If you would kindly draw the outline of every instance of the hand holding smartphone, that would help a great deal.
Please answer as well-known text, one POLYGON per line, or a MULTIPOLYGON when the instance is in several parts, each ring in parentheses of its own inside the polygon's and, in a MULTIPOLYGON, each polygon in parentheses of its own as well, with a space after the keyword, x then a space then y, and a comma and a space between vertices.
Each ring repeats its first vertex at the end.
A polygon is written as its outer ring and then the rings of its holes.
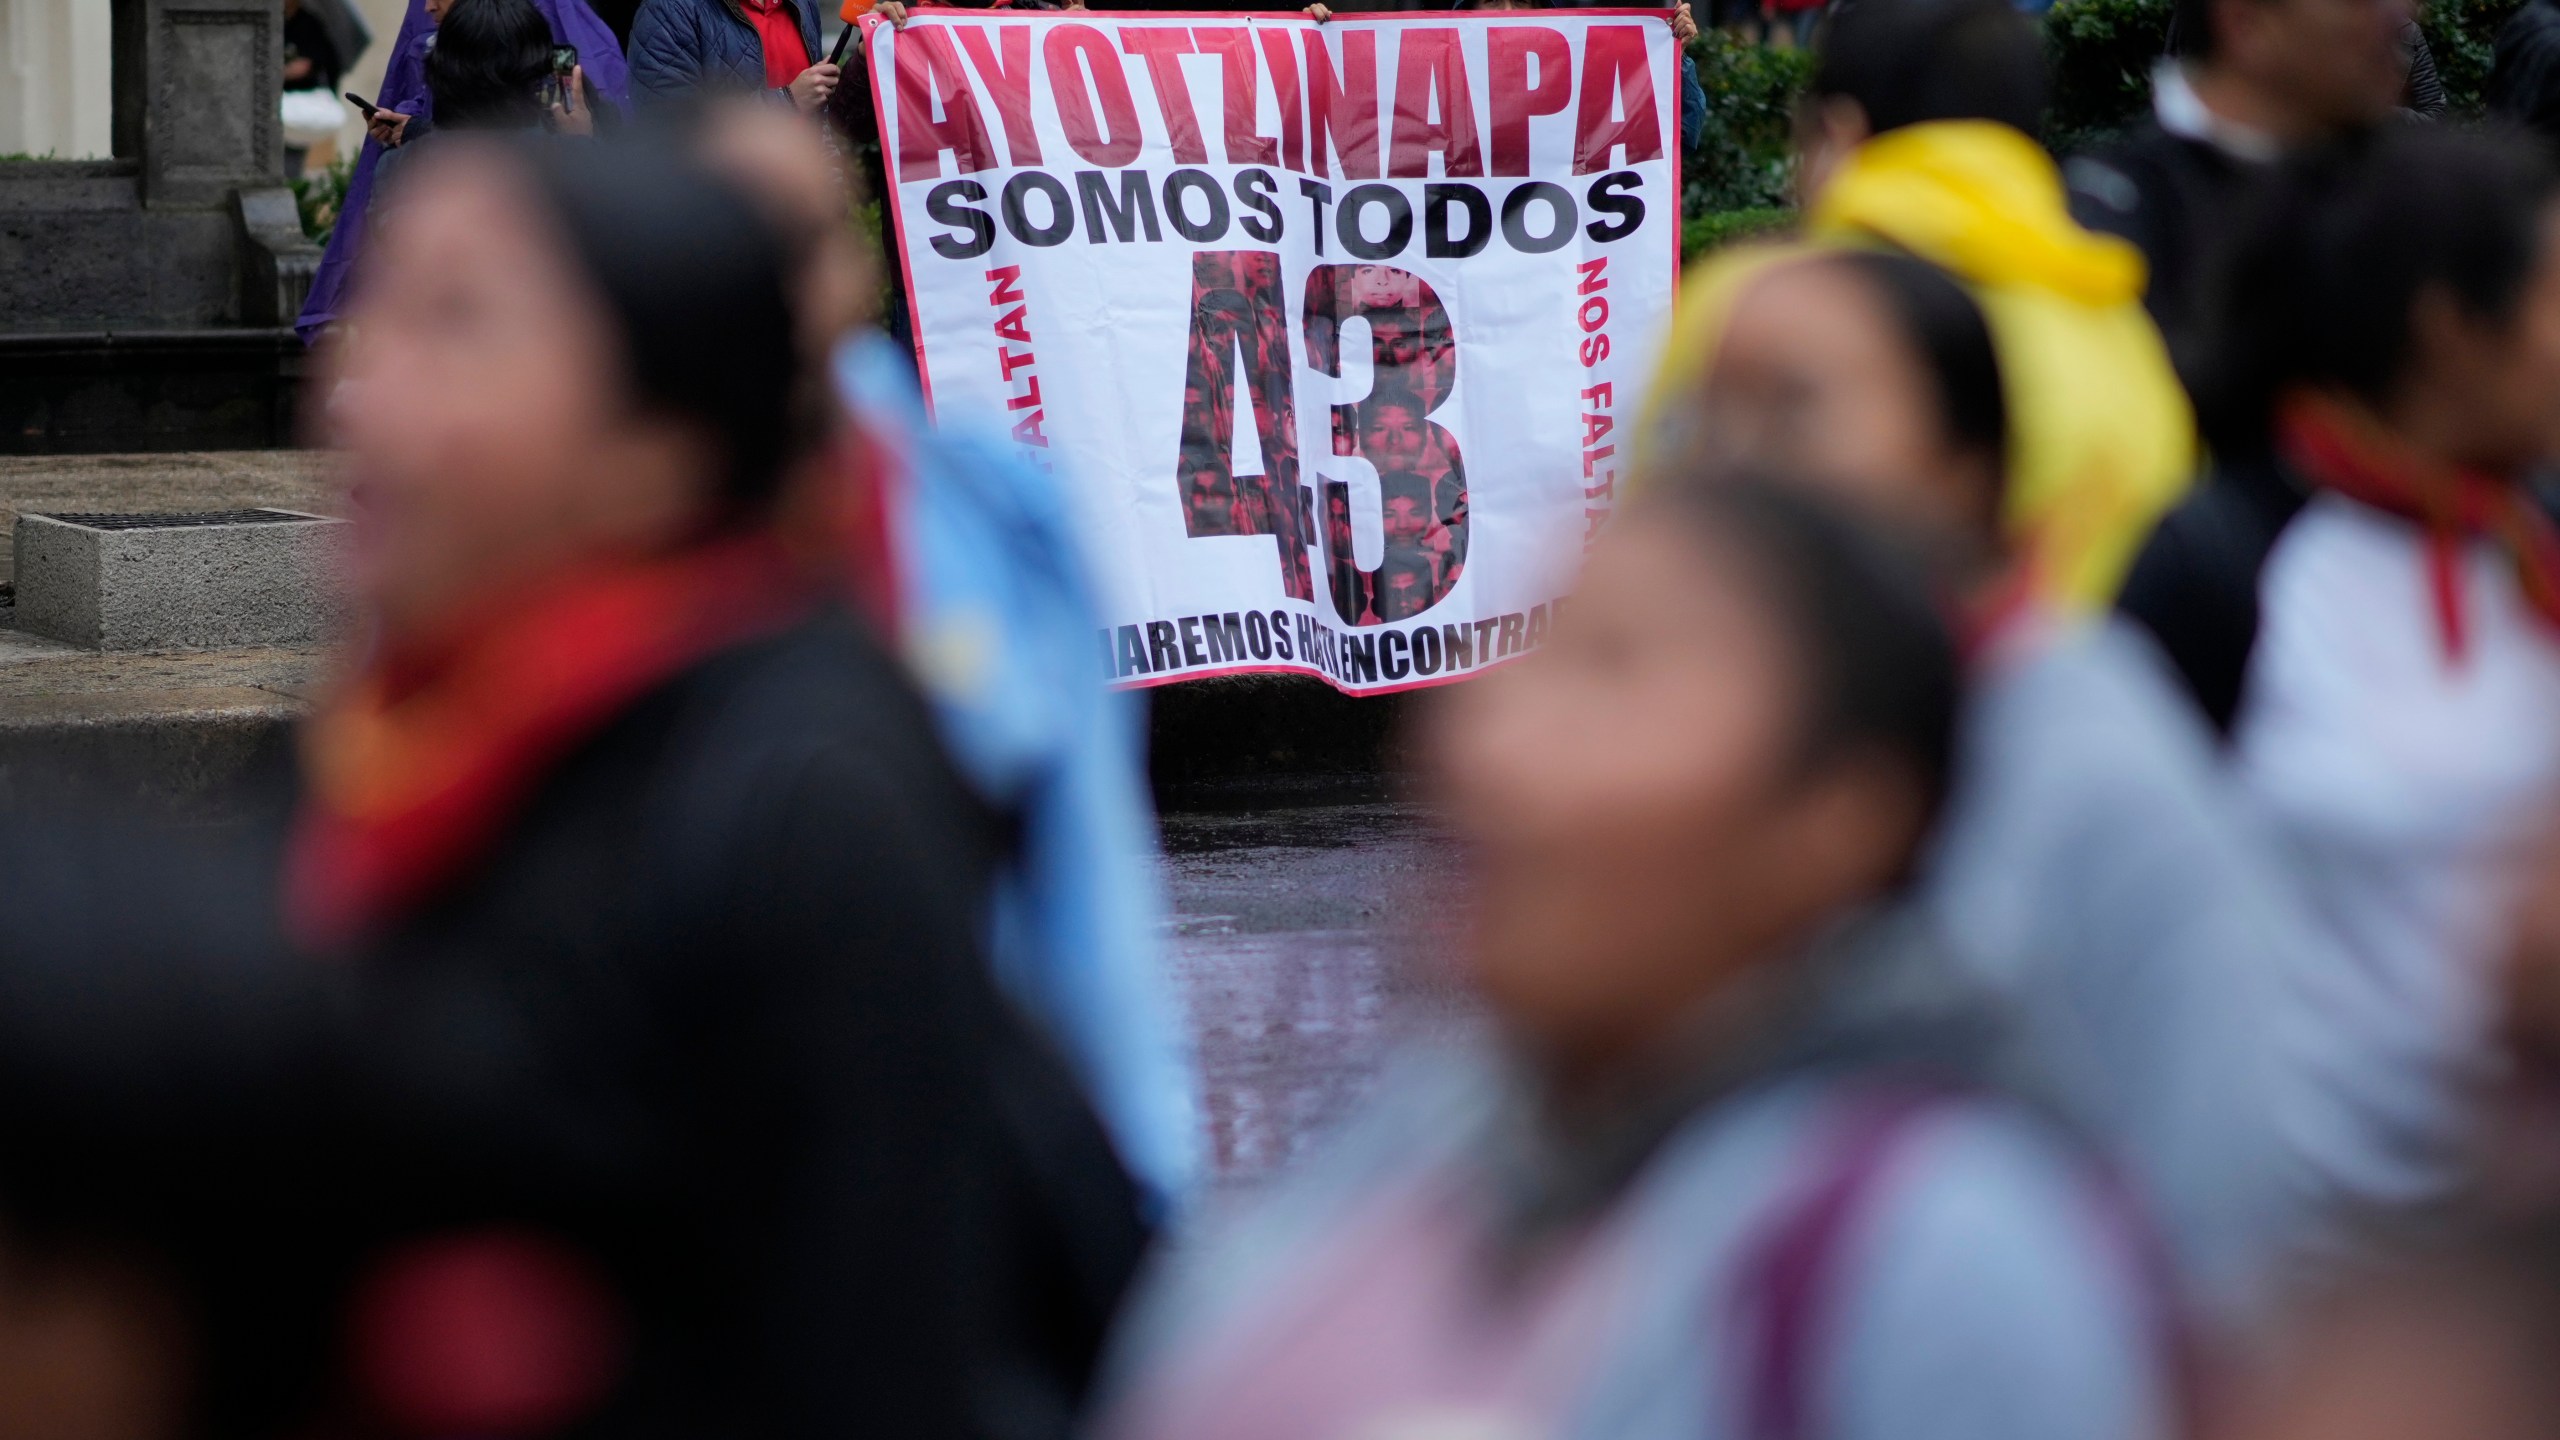
POLYGON ((582 66, 577 63, 574 48, 563 46, 554 49, 555 65, 565 54, 569 68, 546 79, 544 100, 555 132, 590 137, 594 132, 594 119, 585 97, 582 66))
POLYGON ((579 68, 578 52, 573 46, 555 45, 551 47, 549 69, 537 87, 537 101, 545 110, 556 111, 572 104, 571 94, 579 68))
POLYGON ((410 116, 386 109, 352 91, 342 92, 345 99, 357 107, 365 119, 368 135, 387 148, 396 148, 402 143, 410 116))

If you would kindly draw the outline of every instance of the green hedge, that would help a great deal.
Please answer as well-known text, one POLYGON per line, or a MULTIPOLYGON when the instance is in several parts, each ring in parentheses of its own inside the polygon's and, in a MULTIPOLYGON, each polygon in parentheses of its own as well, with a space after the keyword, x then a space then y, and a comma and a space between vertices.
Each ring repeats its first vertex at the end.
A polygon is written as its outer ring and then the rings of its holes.
POLYGON ((1808 53, 1753 44, 1721 31, 1707 30, 1689 48, 1709 100, 1709 115, 1699 146, 1684 158, 1684 216, 1784 207, 1791 199, 1793 119, 1797 100, 1811 72, 1808 53))
MULTIPOLYGON (((1786 205, 1791 199, 1793 116, 1811 72, 1811 56, 1805 51, 1757 45, 1720 31, 1707 31, 1690 47, 1709 99, 1709 119, 1699 147, 1686 157, 1684 213, 1692 217, 1786 205)), ((2043 21, 2055 79, 2048 135, 2057 150, 2069 151, 2112 134, 2140 117, 2149 105, 2150 70, 2164 51, 2170 0, 2060 0, 2043 21)), ((2476 61, 2465 52, 2448 62, 2446 45, 2437 50, 2457 103, 2476 106, 2478 88, 2486 73, 2486 39, 2482 39, 2476 61)), ((2500 21, 2520 0, 2441 0, 2430 16, 2430 30, 2466 5, 2470 16, 2494 8, 2500 21)), ((2479 31, 2473 23, 2461 29, 2467 37, 2479 31)))
POLYGON ((1704 213, 1687 218, 1682 226, 1682 252, 1685 260, 1693 260, 1705 253, 1735 242, 1776 235, 1788 229, 1795 221, 1795 211, 1782 207, 1753 207, 1704 213))
POLYGON ((322 171, 309 171, 289 182, 296 197, 301 224, 306 237, 316 244, 326 245, 336 223, 352 176, 354 160, 350 157, 338 160, 322 171))
POLYGON ((2067 153, 2099 143, 2140 119, 2150 105, 2150 72, 2165 51, 2171 0, 2061 0, 2046 14, 2044 28, 2054 83, 2045 137, 2056 153, 2067 153))
POLYGON ((2519 7, 2522 0, 2430 0, 2419 20, 2446 89, 2451 113, 2471 118, 2481 114, 2496 33, 2519 7))

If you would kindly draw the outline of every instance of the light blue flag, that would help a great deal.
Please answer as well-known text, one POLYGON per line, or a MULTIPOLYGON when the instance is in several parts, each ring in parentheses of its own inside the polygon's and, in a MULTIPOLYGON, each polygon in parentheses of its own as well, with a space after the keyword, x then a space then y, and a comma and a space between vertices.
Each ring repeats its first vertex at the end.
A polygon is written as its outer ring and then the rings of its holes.
POLYGON ((898 564, 903 651, 935 709, 948 750, 980 795, 1019 821, 1019 848, 997 879, 991 949, 998 976, 1015 1000, 1044 1024, 1075 1070, 1133 1174, 1167 1207, 1188 1194, 1198 1173, 1200 1138, 1197 1074, 1163 953, 1157 850, 1143 766, 1142 706, 1103 683, 1095 642, 1100 629, 1081 551, 1056 478, 1018 461, 1005 445, 934 427, 925 413, 908 357, 882 335, 865 332, 837 352, 836 379, 856 419, 903 471, 904 484, 889 523, 898 564))

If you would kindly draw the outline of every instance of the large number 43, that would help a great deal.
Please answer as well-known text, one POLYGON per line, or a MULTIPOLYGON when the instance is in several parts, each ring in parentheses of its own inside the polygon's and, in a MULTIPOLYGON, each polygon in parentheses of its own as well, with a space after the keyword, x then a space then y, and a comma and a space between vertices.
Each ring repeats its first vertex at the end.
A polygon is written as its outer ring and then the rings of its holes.
POLYGON ((1465 564, 1468 531, 1466 483, 1458 444, 1431 416, 1456 386, 1457 349, 1446 309, 1426 282, 1399 267, 1374 264, 1318 266, 1307 278, 1300 311, 1307 362, 1322 375, 1342 377, 1340 338, 1344 321, 1362 317, 1370 334, 1372 379, 1366 396, 1331 406, 1333 454, 1366 460, 1377 473, 1383 552, 1375 568, 1361 569, 1353 554, 1350 486, 1325 479, 1321 497, 1299 481, 1291 340, 1278 255, 1262 251, 1214 251, 1195 254, 1188 365, 1177 476, 1189 536, 1272 535, 1285 591, 1292 598, 1315 599, 1307 548, 1321 538, 1331 602, 1344 624, 1373 625, 1416 616, 1450 592, 1465 564), (1262 455, 1262 474, 1235 474, 1234 445, 1240 387, 1262 455))

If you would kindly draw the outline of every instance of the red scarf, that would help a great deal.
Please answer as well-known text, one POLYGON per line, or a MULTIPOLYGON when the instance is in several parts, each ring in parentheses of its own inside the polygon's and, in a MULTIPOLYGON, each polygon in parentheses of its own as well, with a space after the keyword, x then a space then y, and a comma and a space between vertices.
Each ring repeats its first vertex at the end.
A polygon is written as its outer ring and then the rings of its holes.
POLYGON ((770 534, 720 540, 670 557, 602 566, 548 584, 497 623, 482 628, 426 665, 372 664, 311 718, 302 737, 306 795, 289 838, 283 875, 286 920, 296 938, 316 948, 336 948, 375 932, 433 894, 484 853, 551 767, 648 691, 722 648, 781 628, 813 607, 817 596, 806 572, 770 534))
POLYGON ((758 36, 768 89, 786 89, 812 62, 796 11, 786 0, 740 0, 747 17, 758 36))
POLYGON ((2277 421, 2281 456, 2305 479, 2355 501, 2419 523, 2427 530, 2429 588, 2446 657, 2458 663, 2465 657, 2469 634, 2459 560, 2464 541, 2483 537, 2499 545, 2514 564, 2523 596, 2536 613, 2560 628, 2560 533, 2516 480, 2440 464, 2411 450, 2361 411, 2328 397, 2302 391, 2284 401, 2277 421))

